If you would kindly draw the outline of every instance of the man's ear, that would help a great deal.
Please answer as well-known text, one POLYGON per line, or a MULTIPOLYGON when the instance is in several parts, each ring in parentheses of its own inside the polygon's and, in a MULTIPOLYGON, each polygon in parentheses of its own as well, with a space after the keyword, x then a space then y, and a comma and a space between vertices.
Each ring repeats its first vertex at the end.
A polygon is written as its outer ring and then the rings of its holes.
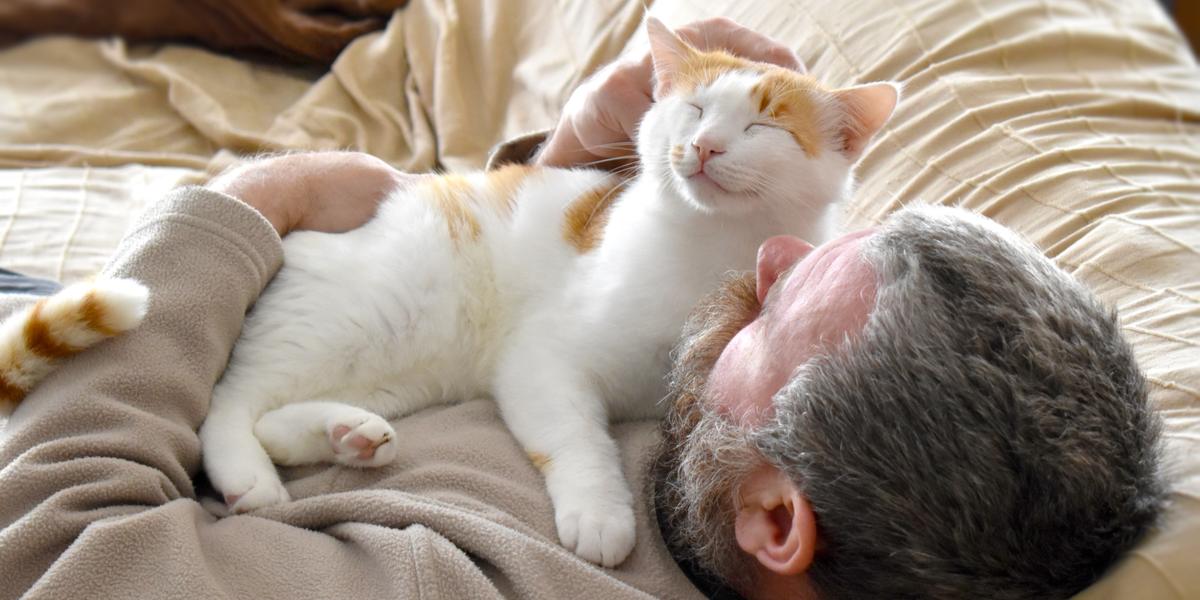
POLYGON ((871 139, 883 126, 891 116, 898 102, 900 92, 897 85, 887 82, 881 82, 856 86, 835 91, 834 94, 841 103, 846 116, 842 132, 844 142, 843 154, 852 161, 858 158, 871 139))
POLYGON ((754 472, 738 487, 742 500, 735 522, 736 540, 743 551, 755 557, 762 566, 779 575, 792 576, 806 572, 812 563, 817 541, 817 532, 815 516, 807 500, 785 474, 771 466, 764 466, 754 472))
POLYGON ((696 51, 655 17, 646 16, 645 25, 650 44, 650 50, 653 63, 655 82, 654 97, 656 101, 670 92, 686 62, 696 51))

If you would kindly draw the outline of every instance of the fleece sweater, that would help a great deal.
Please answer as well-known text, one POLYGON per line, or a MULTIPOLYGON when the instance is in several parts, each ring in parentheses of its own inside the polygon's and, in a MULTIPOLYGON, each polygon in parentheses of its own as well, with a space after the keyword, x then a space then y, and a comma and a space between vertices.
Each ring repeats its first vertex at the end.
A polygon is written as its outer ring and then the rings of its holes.
MULTIPOLYGON (((244 515, 217 518, 201 505, 204 488, 197 431, 248 310, 282 263, 281 241, 264 217, 235 199, 203 188, 183 188, 152 206, 125 238, 103 275, 136 278, 151 289, 150 311, 140 328, 70 358, 26 398, 0 433, 0 598, 378 598, 621 598, 698 596, 663 544, 647 499, 648 456, 657 439, 653 422, 617 424, 612 431, 623 449, 626 474, 641 499, 637 506, 638 546, 618 569, 603 569, 580 560, 558 544, 551 505, 541 478, 503 424, 492 400, 478 399, 430 409, 393 421, 401 448, 396 462, 375 470, 323 465, 285 470, 283 474, 293 501, 244 515)), ((7 314, 32 300, 28 296, 0 298, 0 313, 7 314)))

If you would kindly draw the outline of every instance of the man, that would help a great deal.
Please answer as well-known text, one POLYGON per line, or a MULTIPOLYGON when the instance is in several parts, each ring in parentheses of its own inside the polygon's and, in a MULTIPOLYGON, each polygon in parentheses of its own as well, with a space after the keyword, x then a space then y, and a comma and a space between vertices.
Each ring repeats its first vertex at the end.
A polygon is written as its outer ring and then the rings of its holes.
POLYGON ((927 207, 903 210, 876 229, 854 233, 815 249, 794 238, 773 237, 760 248, 756 278, 736 278, 698 309, 680 344, 672 378, 673 402, 658 460, 656 505, 672 550, 715 590, 728 585, 748 597, 919 598, 1050 598, 1071 596, 1093 582, 1146 531, 1158 513, 1163 493, 1157 476, 1158 421, 1147 405, 1144 381, 1111 311, 1012 232, 962 210, 927 207))
MULTIPOLYGON (((749 597, 791 595, 937 597, 1062 595, 1087 584, 1144 529, 1158 508, 1154 420, 1145 406, 1140 377, 1107 312, 1030 248, 996 226, 960 213, 904 211, 874 231, 851 235, 813 250, 797 239, 775 238, 762 245, 755 282, 734 281, 698 310, 681 344, 672 378, 673 403, 662 446, 650 462, 632 452, 627 469, 656 465, 652 486, 643 472, 630 479, 657 497, 639 512, 638 547, 619 571, 586 566, 555 543, 552 513, 537 479, 485 400, 413 415, 398 424, 401 460, 380 472, 331 468, 290 474, 294 503, 217 521, 198 506, 191 476, 198 471, 197 426, 247 308, 280 264, 279 237, 296 228, 342 231, 367 220, 383 190, 412 180, 361 154, 290 155, 254 164, 206 189, 181 189, 159 203, 128 236, 106 273, 143 279, 153 291, 150 313, 138 331, 72 359, 36 390, 13 416, 0 447, 0 564, 5 566, 0 595, 134 597, 485 597, 624 597, 693 595, 675 561, 715 594, 727 587, 749 597), (658 539, 657 516, 671 546, 658 539)), ((556 147, 585 148, 581 112, 571 112, 539 158, 548 163, 556 147)), ((649 449, 654 438, 622 425, 625 448, 649 449)))

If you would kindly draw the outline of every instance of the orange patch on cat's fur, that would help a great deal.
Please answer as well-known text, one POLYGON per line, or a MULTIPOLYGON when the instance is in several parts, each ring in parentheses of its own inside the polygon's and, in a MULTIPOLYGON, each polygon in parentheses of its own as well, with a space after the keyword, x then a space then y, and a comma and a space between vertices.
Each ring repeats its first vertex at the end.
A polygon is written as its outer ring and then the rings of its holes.
POLYGON ((3 374, 0 374, 0 414, 7 415, 11 414, 15 408, 26 395, 27 390, 10 382, 3 374))
POLYGON ((603 235, 603 230, 608 218, 608 213, 617 197, 620 181, 612 179, 585 192, 567 206, 564 218, 563 231, 564 239, 582 253, 586 253, 598 245, 603 235))
POLYGON ((80 316, 84 323, 91 329, 107 337, 115 336, 120 332, 112 327, 108 324, 108 310, 104 304, 96 297, 94 289, 86 293, 80 308, 80 316))
POLYGON ((473 241, 479 238, 481 228, 470 201, 473 188, 469 180, 461 175, 446 174, 429 180, 427 184, 433 195, 434 201, 446 219, 451 239, 458 243, 464 235, 473 241))
POLYGON ((754 72, 764 72, 764 67, 760 64, 751 62, 720 50, 703 52, 692 49, 681 65, 679 71, 675 77, 673 85, 677 85, 686 91, 697 87, 709 85, 722 75, 731 71, 742 70, 754 72))
POLYGON ((496 207, 505 215, 511 215, 516 205, 516 194, 521 184, 536 168, 520 164, 507 164, 487 173, 488 184, 491 192, 488 196, 494 201, 496 207))
POLYGON ((50 326, 41 312, 47 301, 43 299, 38 301, 34 306, 23 328, 23 336, 26 347, 33 353, 41 357, 53 359, 65 357, 71 355, 78 349, 55 338, 54 334, 50 330, 50 326))
POLYGON ((820 152, 822 136, 818 122, 818 112, 814 94, 823 91, 817 82, 810 77, 779 68, 767 69, 760 81, 752 88, 752 93, 757 96, 759 112, 764 113, 775 123, 790 133, 808 157, 813 158, 820 152))
POLYGON ((530 462, 540 471, 545 472, 551 462, 550 456, 539 452, 527 452, 530 462))
POLYGON ((813 95, 825 91, 816 80, 810 77, 778 66, 751 62, 722 51, 703 52, 692 49, 683 62, 675 80, 684 90, 691 90, 697 87, 709 85, 722 75, 734 71, 744 71, 760 75, 762 79, 751 89, 760 111, 780 127, 789 132, 809 157, 814 157, 820 151, 822 138, 818 123, 818 111, 813 95))

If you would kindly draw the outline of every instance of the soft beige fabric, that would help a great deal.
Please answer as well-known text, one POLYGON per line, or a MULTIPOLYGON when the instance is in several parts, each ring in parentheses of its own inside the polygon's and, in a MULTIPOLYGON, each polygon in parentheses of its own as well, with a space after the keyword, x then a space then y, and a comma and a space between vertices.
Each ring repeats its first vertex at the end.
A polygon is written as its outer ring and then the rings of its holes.
MULTIPOLYGON (((37 387, 11 417, 0 442, 0 597, 51 598, 411 598, 452 600, 509 596, 525 598, 603 598, 696 597, 661 541, 647 503, 638 503, 638 546, 619 570, 602 570, 579 559, 558 544, 552 509, 540 475, 503 425, 493 401, 481 400, 424 411, 396 422, 400 457, 386 468, 358 470, 327 466, 293 470, 288 476, 292 502, 254 513, 217 520, 196 502, 191 478, 199 468, 199 442, 195 431, 206 412, 214 384, 239 333, 244 313, 282 262, 282 245, 269 224, 254 210, 229 197, 194 186, 173 192, 137 223, 106 269, 106 275, 136 278, 152 290, 147 320, 136 330, 70 360, 37 387)), ((633 489, 645 489, 648 448, 657 440, 652 422, 617 427, 633 489)), ((0 315, 29 299, 2 297, 0 315)))
MULTIPOLYGON (((908 201, 962 204, 1020 230, 1121 312, 1123 326, 1151 380, 1153 400, 1166 417, 1172 502, 1162 528, 1085 598, 1189 598, 1200 594, 1200 457, 1200 68, 1154 0, 844 0, 836 3, 769 0, 760 2, 657 0, 651 9, 671 25, 721 13, 789 42, 818 76, 837 85, 888 78, 905 83, 902 105, 858 169, 862 183, 847 212, 851 226, 868 225, 908 201)), ((110 198, 144 184, 148 190, 200 172, 222 151, 347 147, 367 150, 409 170, 481 167, 487 147, 516 133, 550 127, 573 84, 619 51, 637 28, 642 0, 549 3, 538 0, 415 0, 382 32, 357 40, 324 77, 241 62, 191 48, 129 49, 120 44, 51 39, 0 52, 0 165, 15 169, 0 176, 0 220, 8 223, 0 245, 0 265, 37 265, 35 275, 74 277, 96 270, 129 223, 127 212, 91 213, 78 203, 95 196, 98 180, 110 181, 110 198), (62 163, 92 167, 56 170, 55 196, 12 182, 44 176, 36 167, 62 163), (97 216, 87 224, 96 252, 74 252, 78 232, 42 242, 45 231, 76 231, 77 214, 97 216), (135 162, 149 166, 145 170, 110 171, 135 162)))
POLYGON ((34 169, 0 170, 0 266, 15 271, 62 281, 73 281, 91 276, 106 262, 127 227, 143 208, 177 185, 198 179, 196 173, 188 169, 131 164, 123 167, 99 168, 50 167, 34 169))

